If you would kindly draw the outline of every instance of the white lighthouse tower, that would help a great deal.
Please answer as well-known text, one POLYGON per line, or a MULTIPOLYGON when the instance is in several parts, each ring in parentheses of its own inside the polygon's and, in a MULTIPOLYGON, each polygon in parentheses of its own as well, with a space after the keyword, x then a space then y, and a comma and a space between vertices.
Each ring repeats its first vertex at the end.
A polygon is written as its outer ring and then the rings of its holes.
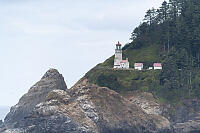
POLYGON ((114 64, 114 68, 121 68, 128 69, 129 67, 128 57, 126 60, 122 60, 122 51, 120 42, 118 40, 118 44, 117 42, 115 52, 114 64))
POLYGON ((120 67, 120 63, 122 60, 122 54, 121 43, 120 45, 119 40, 117 44, 116 43, 115 55, 114 64, 114 68, 122 68, 120 67))

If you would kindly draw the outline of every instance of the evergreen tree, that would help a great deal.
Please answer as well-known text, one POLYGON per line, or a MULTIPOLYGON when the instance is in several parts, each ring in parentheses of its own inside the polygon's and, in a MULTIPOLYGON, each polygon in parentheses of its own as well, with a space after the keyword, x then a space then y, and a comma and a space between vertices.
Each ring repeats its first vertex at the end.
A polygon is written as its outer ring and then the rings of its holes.
POLYGON ((146 13, 144 20, 146 22, 150 25, 152 25, 152 23, 154 23, 156 19, 157 14, 156 9, 152 8, 153 9, 149 9, 146 13))
POLYGON ((158 16, 157 14, 158 22, 158 23, 162 23, 168 19, 168 13, 169 7, 167 2, 165 0, 162 4, 162 6, 157 10, 158 16))
POLYGON ((198 90, 200 86, 198 82, 200 82, 200 78, 197 77, 195 72, 200 72, 198 69, 200 66, 200 0, 169 0, 169 2, 164 1, 159 9, 155 9, 153 8, 147 11, 144 20, 145 22, 135 29, 132 35, 132 43, 128 44, 133 48, 140 48, 144 46, 148 46, 157 44, 162 52, 158 52, 163 59, 163 70, 160 76, 160 84, 162 87, 161 91, 165 96, 165 92, 172 91, 167 97, 173 96, 175 94, 182 96, 182 94, 187 94, 187 96, 190 96, 192 92, 196 92, 200 93, 198 90))

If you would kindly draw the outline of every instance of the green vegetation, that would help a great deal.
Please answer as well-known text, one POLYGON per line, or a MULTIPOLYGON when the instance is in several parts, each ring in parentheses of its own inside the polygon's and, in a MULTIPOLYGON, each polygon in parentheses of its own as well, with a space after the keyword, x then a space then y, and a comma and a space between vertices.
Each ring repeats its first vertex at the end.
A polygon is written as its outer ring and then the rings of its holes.
POLYGON ((190 98, 200 98, 200 44, 200 5, 198 0, 169 0, 169 2, 164 1, 159 9, 155 9, 153 8, 147 11, 143 22, 139 26, 135 28, 131 35, 132 42, 123 46, 123 56, 129 58, 131 68, 135 62, 143 62, 146 68, 150 66, 155 62, 162 62, 163 66, 163 70, 159 71, 147 70, 143 71, 127 70, 118 70, 112 69, 113 65, 114 55, 103 63, 98 65, 87 73, 86 76, 89 80, 89 82, 96 84, 100 86, 105 86, 118 92, 122 93, 128 91, 148 91, 153 93, 158 98, 160 102, 168 102, 178 104, 181 99, 190 98))
POLYGON ((159 85, 159 77, 160 71, 155 71, 151 70, 145 71, 127 70, 120 70, 104 68, 98 67, 101 65, 98 65, 87 73, 86 76, 89 80, 89 82, 94 83, 92 84, 97 84, 100 86, 105 86, 110 88, 111 89, 121 93, 128 91, 133 91, 137 90, 146 91, 153 91, 155 87, 159 85))

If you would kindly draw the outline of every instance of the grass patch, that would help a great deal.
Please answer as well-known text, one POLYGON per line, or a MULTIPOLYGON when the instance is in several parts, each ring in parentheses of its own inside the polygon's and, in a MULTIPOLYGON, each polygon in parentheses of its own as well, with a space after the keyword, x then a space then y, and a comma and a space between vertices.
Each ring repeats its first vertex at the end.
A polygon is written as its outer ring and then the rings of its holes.
POLYGON ((122 70, 110 69, 104 68, 106 69, 95 67, 86 74, 86 76, 88 79, 90 83, 96 84, 102 87, 108 87, 111 89, 121 93, 128 91, 140 90, 143 91, 152 91, 155 86, 155 84, 159 84, 159 76, 160 71, 153 71, 145 70, 147 71, 128 70, 122 70))

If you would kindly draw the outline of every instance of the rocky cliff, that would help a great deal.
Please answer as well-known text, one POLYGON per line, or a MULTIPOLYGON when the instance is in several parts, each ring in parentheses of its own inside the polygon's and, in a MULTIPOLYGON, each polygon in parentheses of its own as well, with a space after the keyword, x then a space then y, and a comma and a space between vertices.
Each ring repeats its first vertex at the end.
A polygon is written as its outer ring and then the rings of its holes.
POLYGON ((184 104, 178 105, 175 107, 169 104, 162 104, 156 99, 155 99, 151 93, 143 92, 130 92, 127 94, 123 96, 130 101, 140 106, 143 111, 150 115, 157 116, 163 116, 158 118, 163 120, 157 123, 167 126, 170 126, 171 132, 178 133, 199 133, 200 131, 200 111, 199 100, 195 99, 183 99, 181 102, 184 104))
POLYGON ((65 90, 67 89, 63 76, 56 70, 54 69, 49 69, 51 70, 47 71, 40 81, 38 82, 29 89, 28 93, 22 96, 18 103, 10 109, 10 111, 6 117, 5 119, 5 123, 8 125, 12 124, 23 119, 25 117, 30 113, 31 113, 35 106, 40 103, 44 101, 45 98, 49 92, 56 89, 65 90))
POLYGON ((173 115, 169 115, 171 110, 170 105, 166 105, 160 104, 158 100, 150 93, 144 92, 128 92, 127 94, 121 95, 118 93, 105 87, 100 87, 94 84, 90 84, 85 77, 78 82, 72 88, 68 89, 61 74, 55 69, 50 69, 42 78, 39 82, 38 82, 20 99, 18 104, 12 107, 5 119, 4 123, 0 122, 0 132, 7 133, 160 133, 174 133, 181 133, 198 132, 200 127, 199 114, 199 107, 198 100, 186 100, 184 106, 181 105, 175 109, 173 115))
POLYGON ((9 132, 13 133, 15 132, 19 133, 23 132, 34 133, 44 132, 49 133, 53 132, 58 133, 132 133, 155 132, 165 132, 170 131, 170 125, 165 123, 167 120, 158 114, 157 116, 150 115, 144 111, 136 104, 123 97, 119 94, 105 87, 99 87, 95 85, 87 83, 87 79, 82 79, 74 86, 70 89, 67 89, 64 79, 61 74, 60 75, 56 69, 50 69, 42 78, 39 82, 38 82, 20 99, 18 104, 11 108, 10 113, 6 116, 4 124, 0 131, 5 133, 9 132))

